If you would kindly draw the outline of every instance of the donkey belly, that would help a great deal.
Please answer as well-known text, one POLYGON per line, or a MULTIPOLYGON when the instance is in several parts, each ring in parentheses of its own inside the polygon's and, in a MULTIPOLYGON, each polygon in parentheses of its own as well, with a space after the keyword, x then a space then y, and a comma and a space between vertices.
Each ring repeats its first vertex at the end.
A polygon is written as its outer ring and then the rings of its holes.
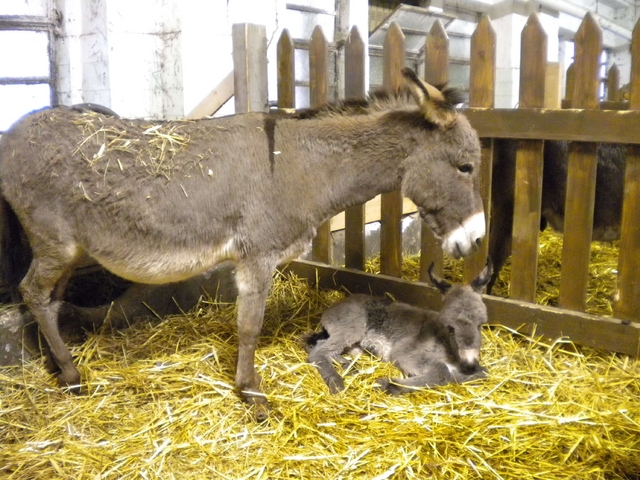
POLYGON ((230 239, 221 244, 205 248, 182 248, 168 245, 158 249, 143 245, 138 248, 130 248, 126 255, 96 254, 90 251, 86 252, 107 269, 118 276, 137 283, 156 284, 161 284, 181 281, 206 272, 225 260, 238 260, 233 239, 230 239))

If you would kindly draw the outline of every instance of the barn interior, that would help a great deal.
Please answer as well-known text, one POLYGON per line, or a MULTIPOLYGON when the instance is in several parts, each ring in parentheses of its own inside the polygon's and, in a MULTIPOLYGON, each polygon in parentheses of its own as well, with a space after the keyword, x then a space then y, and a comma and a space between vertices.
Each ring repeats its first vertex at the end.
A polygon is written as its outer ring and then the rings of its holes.
MULTIPOLYGON (((495 315, 483 332, 482 362, 491 372, 487 380, 420 391, 393 398, 375 388, 375 378, 399 376, 395 368, 367 355, 352 358, 342 372, 348 390, 331 396, 312 365, 307 364, 301 338, 318 328, 320 313, 346 293, 361 290, 435 308, 439 300, 425 280, 424 232, 414 204, 406 199, 400 201, 401 272, 390 272, 384 264, 384 201, 379 196, 363 207, 362 275, 347 268, 349 242, 344 212, 328 222, 325 255, 315 251, 279 272, 270 296, 256 364, 273 411, 265 424, 256 424, 233 388, 236 348, 234 268, 229 264, 183 284, 153 287, 122 281, 87 259, 72 281, 66 300, 80 306, 62 326, 86 385, 76 397, 54 387, 34 324, 20 306, 5 304, 0 309, 0 474, 9 478, 378 478, 640 478, 640 306, 619 306, 621 258, 639 258, 638 239, 591 243, 584 305, 567 309, 561 298, 563 236, 548 229, 535 236, 536 268, 533 289, 520 297, 511 285, 512 264, 508 261, 486 303, 495 315)), ((3 0, 0 11, 0 134, 27 112, 51 105, 96 104, 125 117, 158 120, 194 119, 282 107, 313 107, 312 37, 321 35, 326 43, 327 102, 339 101, 350 95, 348 45, 356 27, 364 46, 364 89, 385 88, 385 43, 390 31, 402 31, 406 64, 424 78, 440 78, 429 69, 427 46, 431 33, 442 26, 448 40, 447 84, 465 91, 464 112, 473 107, 472 43, 482 19, 489 19, 495 36, 494 90, 487 110, 516 110, 522 106, 523 32, 534 13, 546 35, 543 104, 537 110, 564 110, 579 119, 584 107, 574 103, 570 68, 582 47, 576 41, 587 14, 601 30, 597 95, 599 109, 612 113, 640 108, 639 0, 414 0, 266 0, 142 0, 3 0), (238 40, 233 25, 260 26, 266 47, 249 72, 261 78, 246 91, 238 87, 238 40), (279 103, 279 44, 285 29, 293 42, 293 105, 279 103)), ((635 117, 600 140, 638 145, 635 117)), ((465 262, 440 258, 443 275, 454 283, 467 279, 465 262)), ((468 116, 483 139, 495 136, 480 112, 468 116)), ((589 142, 588 134, 578 132, 568 140, 589 142)), ((0 289, 7 302, 9 289, 5 284, 0 289)), ((630 292, 639 294, 636 280, 630 292)))

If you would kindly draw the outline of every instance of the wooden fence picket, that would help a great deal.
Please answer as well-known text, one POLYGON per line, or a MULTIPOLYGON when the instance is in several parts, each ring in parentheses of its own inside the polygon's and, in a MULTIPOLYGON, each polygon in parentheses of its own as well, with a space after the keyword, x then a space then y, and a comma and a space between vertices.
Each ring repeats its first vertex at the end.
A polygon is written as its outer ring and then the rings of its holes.
POLYGON ((277 49, 277 62, 278 84, 277 86, 278 102, 278 108, 295 108, 295 50, 293 41, 288 29, 283 29, 282 33, 278 42, 277 49))
MULTIPOLYGON (((310 107, 319 107, 328 103, 328 57, 329 53, 327 40, 321 27, 319 25, 314 28, 309 46, 309 71, 310 93, 310 107)), ((318 227, 316 235, 312 243, 312 256, 313 260, 329 264, 331 263, 332 251, 332 240, 330 222, 328 221, 318 227)))
MULTIPOLYGON (((354 26, 346 40, 345 49, 345 99, 362 99, 366 98, 365 74, 366 56, 365 45, 357 27, 354 26)), ((345 210, 345 267, 364 270, 365 254, 365 205, 356 205, 345 210)))
POLYGON ((607 79, 607 100, 612 102, 616 102, 620 100, 619 95, 620 72, 615 62, 611 67, 608 72, 607 79))
MULTIPOLYGON (((513 230, 512 239, 512 271, 510 283, 510 297, 519 300, 534 302, 536 290, 538 247, 542 190, 543 140, 519 140, 516 157, 513 230)), ((521 35, 521 55, 519 108, 543 108, 545 100, 545 79, 547 60, 547 36, 536 12, 530 15, 521 35)))
MULTIPOLYGON (((380 273, 397 277, 401 277, 402 259, 402 235, 401 226, 403 201, 401 191, 396 191, 382 194, 381 203, 380 257, 380 273)), ((402 87, 404 80, 400 70, 405 67, 405 42, 404 35, 396 22, 392 22, 388 30, 383 47, 383 87, 390 92, 398 92, 402 87)))
MULTIPOLYGON (((614 313, 618 318, 640 322, 640 224, 638 220, 640 213, 640 145, 628 145, 625 172, 624 194, 618 272, 618 298, 615 306, 614 313)), ((634 28, 631 47, 632 55, 629 110, 640 110, 640 19, 634 28)))
MULTIPOLYGON (((496 49, 496 34, 488 16, 483 15, 471 38, 470 69, 470 81, 469 104, 470 108, 493 108, 495 95, 496 49)), ((493 173, 493 156, 494 148, 492 138, 481 138, 482 146, 481 156, 480 189, 484 206, 487 235, 478 252, 465 260, 463 272, 464 280, 468 281, 476 276, 483 267, 488 253, 490 222, 492 171, 493 173)))
MULTIPOLYGON (((425 40, 425 81, 435 86, 445 85, 449 80, 449 38, 440 19, 436 19, 425 40)), ((428 268, 433 261, 435 264, 434 272, 441 277, 443 273, 443 254, 440 241, 434 235, 430 228, 429 228, 421 221, 421 230, 420 281, 428 281, 428 268)))
MULTIPOLYGON (((580 311, 584 311, 586 300, 594 208, 597 159, 597 147, 595 143, 572 142, 569 146, 569 160, 566 197, 559 305, 563 308, 580 311)), ((575 36, 575 52, 574 86, 572 94, 572 107, 583 109, 599 109, 598 93, 600 60, 602 49, 602 31, 593 15, 588 12, 575 36)))

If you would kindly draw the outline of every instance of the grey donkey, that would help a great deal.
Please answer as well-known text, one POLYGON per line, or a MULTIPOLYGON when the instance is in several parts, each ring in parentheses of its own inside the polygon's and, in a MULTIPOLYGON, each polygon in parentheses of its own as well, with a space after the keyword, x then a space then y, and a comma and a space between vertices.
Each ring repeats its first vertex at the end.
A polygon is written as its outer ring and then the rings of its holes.
POLYGON ((333 361, 344 365, 348 361, 341 356, 346 353, 359 353, 364 350, 396 365, 407 378, 378 379, 378 385, 389 394, 399 394, 409 392, 421 387, 431 387, 463 382, 487 377, 487 369, 479 364, 479 357, 482 337, 480 329, 487 321, 487 310, 480 294, 492 276, 492 265, 490 259, 477 278, 468 285, 453 285, 433 274, 433 263, 428 270, 432 282, 444 296, 443 306, 439 312, 381 298, 358 294, 353 295, 327 309, 321 316, 322 330, 307 337, 308 361, 316 365, 323 379, 333 394, 345 389, 343 379, 334 367, 333 361))

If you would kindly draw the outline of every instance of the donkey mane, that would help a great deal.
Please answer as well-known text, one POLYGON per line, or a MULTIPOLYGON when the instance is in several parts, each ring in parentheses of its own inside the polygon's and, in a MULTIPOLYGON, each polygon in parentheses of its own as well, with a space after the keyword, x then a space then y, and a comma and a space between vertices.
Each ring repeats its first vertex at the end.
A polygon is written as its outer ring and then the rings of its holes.
MULTIPOLYGON (((300 120, 321 118, 335 116, 342 116, 365 115, 378 112, 382 113, 388 111, 408 110, 419 114, 415 101, 408 88, 404 87, 398 93, 393 93, 383 90, 377 90, 370 92, 367 99, 349 99, 312 108, 300 109, 291 114, 290 118, 300 119, 300 120)), ((444 102, 438 102, 440 107, 453 110, 455 106, 465 101, 464 92, 457 88, 448 87, 441 90, 445 100, 444 102)), ((440 90, 442 87, 436 87, 440 90)))

